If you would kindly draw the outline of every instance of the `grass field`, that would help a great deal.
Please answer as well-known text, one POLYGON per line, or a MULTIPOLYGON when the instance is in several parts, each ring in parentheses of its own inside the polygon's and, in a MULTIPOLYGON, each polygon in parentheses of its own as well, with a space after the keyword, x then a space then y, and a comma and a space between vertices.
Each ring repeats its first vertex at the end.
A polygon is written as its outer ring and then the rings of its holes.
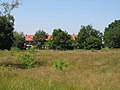
POLYGON ((32 55, 32 57, 34 57, 38 59, 38 63, 39 63, 37 67, 28 69, 24 69, 20 67, 19 63, 16 62, 16 58, 22 51, 11 54, 11 52, 9 51, 0 51, 0 90, 120 90, 120 50, 109 50, 108 52, 102 51, 88 51, 83 50, 65 51, 59 51, 45 50, 47 51, 40 50, 32 55), (68 63, 68 67, 67 67, 62 70, 57 69, 53 67, 54 62, 58 61, 62 61, 61 60, 67 63, 68 63))

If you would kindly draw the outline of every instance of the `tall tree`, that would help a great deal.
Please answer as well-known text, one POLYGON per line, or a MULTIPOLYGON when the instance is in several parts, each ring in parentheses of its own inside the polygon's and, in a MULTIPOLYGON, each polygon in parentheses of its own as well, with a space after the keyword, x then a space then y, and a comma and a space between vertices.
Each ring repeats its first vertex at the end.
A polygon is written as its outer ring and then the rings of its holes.
POLYGON ((21 4, 21 0, 12 0, 12 2, 9 1, 7 2, 4 1, 3 3, 2 1, 0 5, 2 9, 1 14, 1 15, 6 16, 10 16, 13 9, 14 11, 15 8, 19 8, 17 7, 21 4))
POLYGON ((58 50, 69 50, 73 49, 71 39, 71 37, 67 32, 60 29, 54 29, 52 36, 52 48, 58 50))
POLYGON ((15 40, 14 41, 14 46, 20 48, 18 49, 23 49, 24 48, 25 38, 24 34, 23 33, 13 32, 15 40))
POLYGON ((11 11, 17 7, 19 6, 19 0, 13 0, 13 2, 12 3, 4 2, 1 3, 0 6, 2 9, 0 9, 1 10, 0 13, 0 49, 10 49, 14 41, 14 37, 13 33, 14 29, 14 18, 11 14, 11 11))
POLYGON ((32 39, 34 39, 36 43, 38 48, 41 49, 42 49, 42 47, 45 43, 46 40, 48 36, 48 33, 44 32, 46 31, 40 30, 36 32, 34 38, 32 39))
POLYGON ((10 49, 14 41, 13 30, 14 30, 13 26, 14 24, 12 22, 8 21, 8 19, 4 16, 0 16, 0 49, 10 49))
POLYGON ((80 32, 78 34, 77 40, 79 48, 84 49, 101 49, 102 45, 102 33, 101 33, 97 30, 92 27, 91 25, 86 25, 88 26, 81 26, 80 32))
POLYGON ((120 20, 116 20, 110 24, 109 25, 109 26, 105 28, 104 36, 105 46, 111 48, 120 48, 120 20))

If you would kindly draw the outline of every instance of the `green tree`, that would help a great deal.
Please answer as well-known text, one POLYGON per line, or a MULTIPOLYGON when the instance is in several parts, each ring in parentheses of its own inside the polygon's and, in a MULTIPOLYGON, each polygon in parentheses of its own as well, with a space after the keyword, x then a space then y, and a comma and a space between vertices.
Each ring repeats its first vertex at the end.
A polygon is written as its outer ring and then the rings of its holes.
POLYGON ((111 48, 120 48, 120 20, 116 20, 110 24, 109 25, 107 28, 105 28, 104 36, 105 46, 111 48))
POLYGON ((52 40, 49 40, 45 42, 46 49, 52 49, 52 40))
POLYGON ((24 48, 25 38, 24 34, 23 33, 13 32, 15 40, 14 41, 14 46, 20 48, 18 49, 23 49, 24 48))
POLYGON ((69 50, 73 49, 71 40, 71 36, 65 31, 60 30, 62 29, 54 29, 52 36, 52 48, 58 50, 69 50))
POLYGON ((10 2, 4 2, 6 1, 2 2, 1 3, 0 5, 2 9, 0 12, 1 15, 4 16, 11 16, 12 9, 13 11, 16 7, 17 9, 20 4, 21 4, 21 0, 12 0, 12 2, 8 1, 10 2))
POLYGON ((36 32, 34 38, 33 39, 35 40, 36 44, 39 49, 42 49, 42 46, 46 45, 45 44, 45 42, 48 36, 48 33, 44 32, 46 31, 40 30, 36 32))
POLYGON ((78 49, 79 48, 78 45, 79 45, 77 41, 78 40, 72 40, 72 46, 74 49, 78 49))
POLYGON ((12 3, 4 2, 0 3, 0 11, 1 9, 0 14, 0 49, 10 49, 12 45, 14 42, 14 37, 13 33, 14 27, 14 18, 11 14, 11 11, 19 6, 19 0, 13 0, 13 2, 12 3))
POLYGON ((10 49, 14 41, 13 30, 14 30, 13 25, 14 27, 14 23, 9 21, 7 17, 5 16, 0 16, 0 49, 10 49))
POLYGON ((78 34, 77 40, 79 48, 82 49, 101 49, 102 45, 102 33, 101 33, 97 30, 92 27, 91 25, 86 25, 88 26, 81 26, 80 32, 78 34))
POLYGON ((97 38, 93 36, 88 36, 90 37, 86 38, 86 42, 84 46, 84 49, 89 49, 87 50, 94 49, 101 49, 101 40, 100 40, 97 38))

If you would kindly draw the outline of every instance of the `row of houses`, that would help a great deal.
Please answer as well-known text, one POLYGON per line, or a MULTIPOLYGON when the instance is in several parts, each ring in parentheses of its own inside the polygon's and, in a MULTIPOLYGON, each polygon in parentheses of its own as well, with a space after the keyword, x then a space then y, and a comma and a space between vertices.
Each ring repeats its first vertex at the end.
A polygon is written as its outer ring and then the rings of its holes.
MULTIPOLYGON (((35 43, 35 41, 33 39, 34 35, 26 35, 25 38, 25 44, 24 45, 28 47, 30 47, 34 45, 35 43)), ((73 34, 74 35, 70 35, 72 40, 75 40, 77 37, 77 35, 73 34)), ((47 40, 52 40, 52 35, 48 35, 48 37, 44 40, 49 41, 47 40)))

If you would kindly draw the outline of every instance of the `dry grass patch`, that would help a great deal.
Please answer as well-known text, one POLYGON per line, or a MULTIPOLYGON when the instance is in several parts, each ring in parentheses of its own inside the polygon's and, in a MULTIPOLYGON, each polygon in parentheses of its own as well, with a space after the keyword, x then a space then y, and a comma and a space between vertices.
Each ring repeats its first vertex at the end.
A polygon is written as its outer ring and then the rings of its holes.
POLYGON ((102 52, 100 51, 94 52, 82 50, 66 51, 57 51, 49 50, 45 51, 41 50, 37 52, 32 56, 38 58, 38 63, 39 63, 37 67, 28 69, 24 69, 17 67, 18 63, 16 63, 16 58, 21 52, 16 53, 12 56, 9 51, 5 52, 6 51, 0 51, 0 90, 119 90, 120 88, 120 50, 110 50, 107 52, 102 52), (63 69, 62 71, 54 68, 53 66, 54 62, 62 60, 68 63, 69 63, 68 67, 63 69))

